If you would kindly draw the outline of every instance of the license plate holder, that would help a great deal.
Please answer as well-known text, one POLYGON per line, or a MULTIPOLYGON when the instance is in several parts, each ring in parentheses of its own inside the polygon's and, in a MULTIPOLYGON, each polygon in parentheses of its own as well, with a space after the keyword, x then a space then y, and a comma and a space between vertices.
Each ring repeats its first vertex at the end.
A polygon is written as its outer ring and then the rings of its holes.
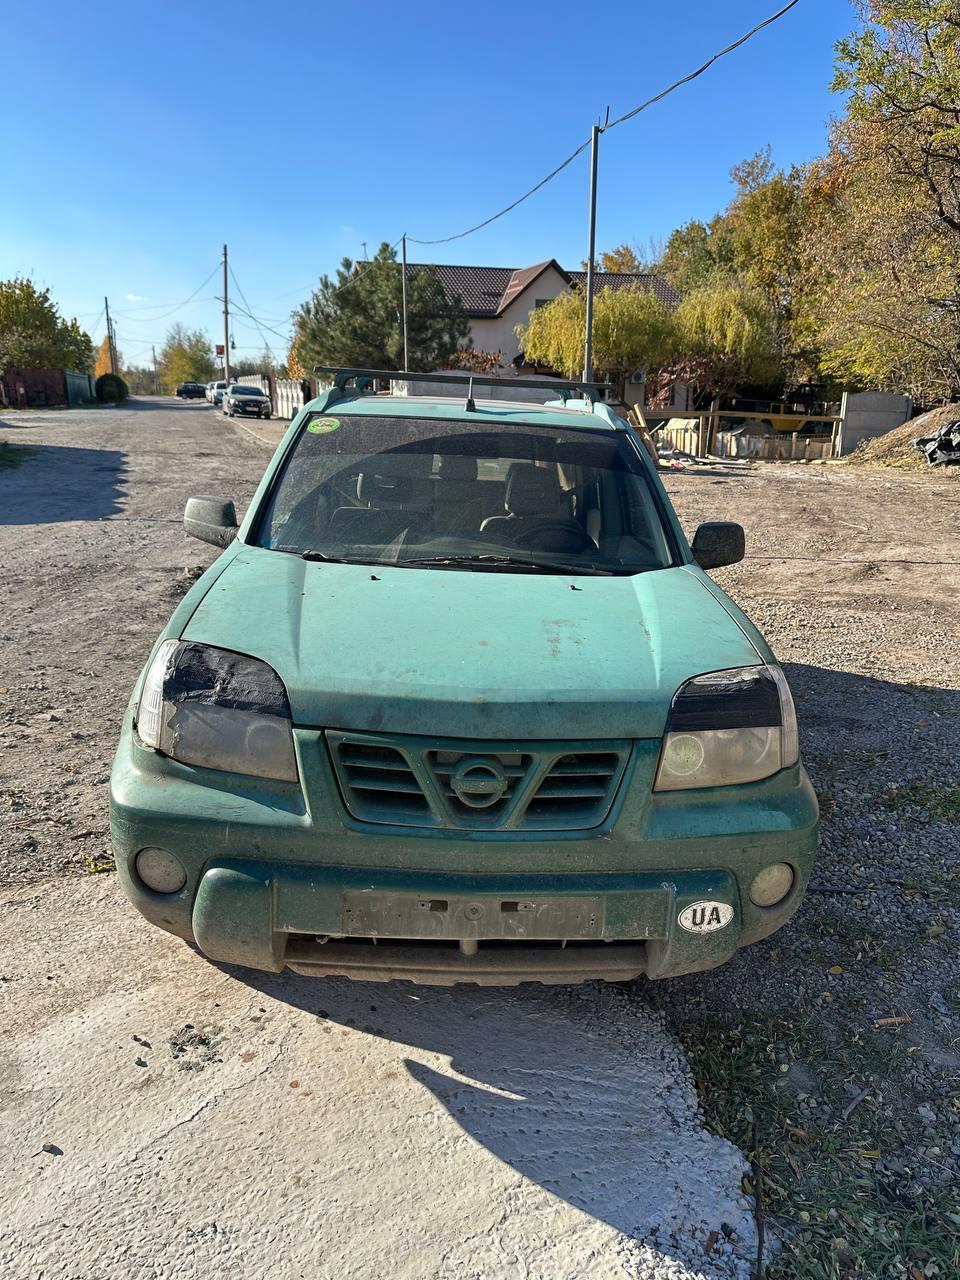
POLYGON ((602 938, 604 927, 604 899, 599 896, 514 897, 485 895, 428 897, 421 895, 375 891, 349 891, 343 894, 341 911, 342 935, 354 937, 381 937, 438 940, 474 939, 483 940, 594 940, 602 938))

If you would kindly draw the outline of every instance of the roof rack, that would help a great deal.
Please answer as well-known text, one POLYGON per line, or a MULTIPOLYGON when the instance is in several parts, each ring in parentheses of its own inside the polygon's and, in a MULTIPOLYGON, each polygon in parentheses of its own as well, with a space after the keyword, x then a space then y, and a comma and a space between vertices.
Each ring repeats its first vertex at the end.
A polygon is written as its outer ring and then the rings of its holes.
POLYGON ((358 390, 368 389, 376 380, 401 381, 412 380, 442 384, 465 384, 471 386, 509 387, 515 384, 518 388, 550 390, 562 400, 570 398, 585 398, 594 403, 601 399, 601 392, 613 389, 612 384, 560 379, 508 379, 474 374, 468 371, 461 373, 426 373, 398 370, 351 369, 314 365, 314 373, 332 375, 334 386, 342 391, 353 380, 358 390))

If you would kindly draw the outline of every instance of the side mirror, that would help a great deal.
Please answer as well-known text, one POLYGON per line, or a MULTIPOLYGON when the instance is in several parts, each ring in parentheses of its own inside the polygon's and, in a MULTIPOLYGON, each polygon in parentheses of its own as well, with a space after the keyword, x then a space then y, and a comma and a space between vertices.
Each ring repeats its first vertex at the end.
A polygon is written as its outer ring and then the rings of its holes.
POLYGON ((225 548, 233 541, 238 531, 238 524, 234 502, 210 496, 199 496, 188 499, 184 514, 184 528, 189 535, 218 547, 225 548))
POLYGON ((704 569, 710 569, 737 563, 745 557, 745 534, 742 526, 734 522, 717 521, 701 523, 696 530, 692 545, 694 559, 704 569))

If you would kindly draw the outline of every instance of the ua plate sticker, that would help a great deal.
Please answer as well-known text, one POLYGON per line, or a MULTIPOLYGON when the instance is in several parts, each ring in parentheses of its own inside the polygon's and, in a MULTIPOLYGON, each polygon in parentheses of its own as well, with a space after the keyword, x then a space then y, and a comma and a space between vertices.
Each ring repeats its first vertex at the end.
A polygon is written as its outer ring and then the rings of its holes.
POLYGON ((684 930, 694 933, 709 933, 727 926, 733 918, 733 908, 729 904, 716 901, 699 901, 685 908, 678 916, 678 922, 684 930))

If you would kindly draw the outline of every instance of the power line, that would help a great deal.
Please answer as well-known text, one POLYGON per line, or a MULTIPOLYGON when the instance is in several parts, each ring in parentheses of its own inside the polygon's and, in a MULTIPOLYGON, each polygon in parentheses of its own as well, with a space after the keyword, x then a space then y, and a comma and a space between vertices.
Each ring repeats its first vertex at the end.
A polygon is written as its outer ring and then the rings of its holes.
POLYGON ((289 341, 289 336, 282 333, 268 325, 260 321, 250 312, 248 308, 243 307, 234 302, 232 308, 234 312, 239 312, 253 321, 259 333, 261 326, 269 331, 286 343, 289 341))
MULTIPOLYGON (((246 312, 253 321, 257 331, 263 342, 265 351, 272 355, 271 349, 268 341, 261 328, 260 323, 250 310, 248 302, 240 286, 232 266, 229 269, 231 277, 246 308, 246 312)), ((276 329, 270 331, 276 333, 276 329)))
MULTIPOLYGON (((690 82, 702 74, 721 58, 738 48, 761 30, 775 22, 796 5, 800 0, 790 0, 790 2, 735 41, 713 55, 700 67, 676 81, 656 95, 612 121, 599 127, 602 133, 633 118, 648 107, 660 101, 680 87, 690 82)), ((488 226, 516 208, 542 188, 573 162, 592 143, 589 137, 572 153, 549 173, 521 196, 496 213, 468 229, 448 237, 433 239, 418 239, 407 235, 407 242, 423 245, 437 245, 449 243, 468 236, 488 226)))
POLYGON ((761 30, 777 21, 797 4, 800 0, 791 0, 785 6, 761 22, 735 41, 713 55, 699 68, 678 80, 661 92, 604 126, 604 130, 609 130, 626 121, 631 119, 648 107, 658 102, 678 88, 700 76, 721 58, 738 48, 761 30))
POLYGON ((427 245, 445 244, 466 237, 489 225, 517 207, 560 173, 590 145, 589 137, 572 153, 547 175, 521 196, 503 209, 467 230, 448 237, 428 240, 407 236, 408 243, 427 245))
POLYGON ((217 300, 217 295, 207 295, 200 298, 191 298, 175 306, 164 314, 153 316, 137 316, 124 311, 116 311, 115 314, 122 317, 126 321, 151 324, 157 321, 161 321, 191 303, 197 304, 217 300))
POLYGON ((135 321, 148 323, 161 321, 174 314, 196 298, 196 296, 209 282, 220 268, 219 262, 204 281, 185 299, 163 314, 144 318, 139 320, 131 314, 133 310, 143 310, 147 308, 133 309, 129 312, 117 312, 135 321))

